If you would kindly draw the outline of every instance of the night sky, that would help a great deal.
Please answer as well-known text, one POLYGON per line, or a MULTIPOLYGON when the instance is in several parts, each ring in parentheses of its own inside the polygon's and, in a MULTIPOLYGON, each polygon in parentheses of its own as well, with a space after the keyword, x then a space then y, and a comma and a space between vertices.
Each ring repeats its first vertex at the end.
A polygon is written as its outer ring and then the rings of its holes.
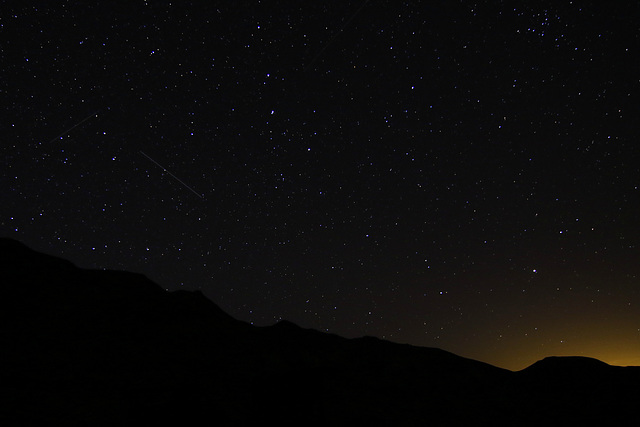
POLYGON ((197 288, 235 318, 267 326, 281 319, 348 337, 371 335, 402 343, 440 348, 509 369, 520 369, 548 355, 587 355, 614 364, 640 364, 640 147, 638 121, 640 110, 640 7, 637 2, 523 1, 153 1, 6 2, 0 14, 1 233, 42 251, 69 259, 81 267, 139 271, 169 290, 197 288))

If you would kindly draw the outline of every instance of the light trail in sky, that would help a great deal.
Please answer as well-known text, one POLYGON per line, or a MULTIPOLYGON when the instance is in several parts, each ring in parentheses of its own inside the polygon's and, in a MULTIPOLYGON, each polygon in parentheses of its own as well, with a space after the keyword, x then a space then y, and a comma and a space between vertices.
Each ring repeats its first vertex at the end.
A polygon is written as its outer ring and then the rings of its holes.
POLYGON ((59 135, 49 141, 49 143, 53 142, 61 138, 66 135, 74 129, 92 118, 97 116, 99 110, 92 113, 88 116, 73 126, 63 132, 59 135))
POLYGON ((189 190, 199 197, 199 198, 204 199, 204 196, 198 193, 192 188, 179 178, 169 171, 167 169, 152 158, 142 151, 140 151, 140 153, 159 167, 165 172, 176 180, 189 190))

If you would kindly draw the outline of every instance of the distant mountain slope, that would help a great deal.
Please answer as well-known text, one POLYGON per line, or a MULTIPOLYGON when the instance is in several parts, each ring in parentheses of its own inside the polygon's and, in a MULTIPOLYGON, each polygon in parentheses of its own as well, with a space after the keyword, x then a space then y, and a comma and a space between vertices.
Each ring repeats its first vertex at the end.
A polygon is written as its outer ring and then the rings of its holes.
POLYGON ((598 361, 568 358, 546 359, 516 373, 436 349, 396 344, 370 337, 350 339, 301 328, 287 321, 261 329, 233 319, 199 292, 166 292, 142 275, 124 272, 79 269, 65 260, 36 252, 12 239, 0 239, 1 292, 0 337, 3 343, 0 398, 5 409, 0 415, 3 425, 28 424, 63 424, 108 425, 158 422, 187 424, 247 425, 272 421, 300 425, 469 425, 530 425, 554 419, 594 419, 615 410, 620 418, 632 413, 640 397, 638 368, 615 368, 598 361))

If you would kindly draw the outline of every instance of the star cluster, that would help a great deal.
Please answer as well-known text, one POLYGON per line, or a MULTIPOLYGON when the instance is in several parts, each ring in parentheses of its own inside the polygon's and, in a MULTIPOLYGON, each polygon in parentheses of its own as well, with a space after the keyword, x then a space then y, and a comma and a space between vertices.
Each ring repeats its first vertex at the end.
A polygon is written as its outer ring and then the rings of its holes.
POLYGON ((640 106, 638 6, 632 3, 601 6, 595 2, 468 2, 358 1, 300 2, 289 1, 173 2, 136 0, 128 2, 62 2, 8 7, 0 21, 2 61, 3 197, 0 220, 3 233, 44 251, 67 257, 82 267, 122 269, 144 273, 168 289, 199 289, 233 316, 263 326, 281 319, 346 336, 374 335, 395 341, 438 347, 515 370, 551 353, 595 356, 611 363, 640 364, 639 257, 640 160, 635 119, 640 106))

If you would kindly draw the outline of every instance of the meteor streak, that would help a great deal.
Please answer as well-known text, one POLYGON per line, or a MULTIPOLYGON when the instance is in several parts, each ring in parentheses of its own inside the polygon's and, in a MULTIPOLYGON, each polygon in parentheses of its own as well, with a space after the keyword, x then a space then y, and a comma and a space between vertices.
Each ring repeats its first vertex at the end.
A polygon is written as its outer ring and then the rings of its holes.
POLYGON ((198 193, 184 182, 165 168, 165 167, 160 164, 152 158, 142 151, 140 149, 140 153, 159 167, 165 172, 168 174, 180 183, 189 190, 202 199, 204 198, 203 195, 202 195, 198 193))
POLYGON ((82 124, 87 121, 96 116, 99 110, 94 112, 73 126, 54 138, 49 141, 49 143, 50 143, 59 139, 66 135, 74 129, 82 124))

